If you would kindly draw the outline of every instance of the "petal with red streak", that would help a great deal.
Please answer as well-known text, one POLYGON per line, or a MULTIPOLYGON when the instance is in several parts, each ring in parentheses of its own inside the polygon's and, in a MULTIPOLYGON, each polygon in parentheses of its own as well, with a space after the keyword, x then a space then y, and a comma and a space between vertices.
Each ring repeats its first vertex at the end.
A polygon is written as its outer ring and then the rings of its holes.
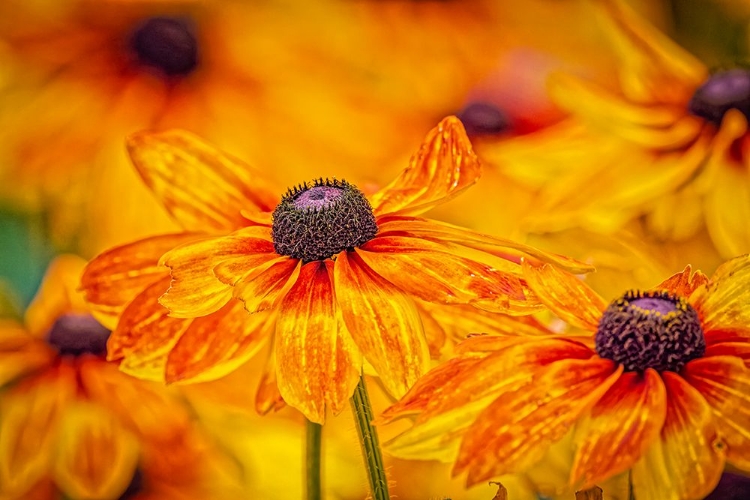
POLYGON ((138 133, 129 138, 127 144, 129 154, 140 175, 174 219, 186 229, 211 232, 226 232, 235 230, 248 224, 240 211, 251 209, 262 212, 272 211, 279 200, 276 190, 272 188, 259 171, 216 149, 193 134, 178 129, 158 133, 148 132, 138 133))
POLYGON ((689 298, 695 290, 707 284, 708 280, 707 276, 700 271, 692 272, 692 267, 688 264, 683 271, 672 276, 653 288, 655 290, 666 290, 676 295, 689 298))
POLYGON ((419 214, 451 198, 475 183, 481 175, 481 166, 460 120, 452 116, 444 119, 433 129, 429 132, 420 149, 412 158, 407 168, 394 181, 372 196, 372 205, 376 215, 397 213, 406 214, 419 214))
POLYGON ((233 296, 243 302, 247 312, 254 313, 266 310, 274 306, 296 281, 301 267, 301 261, 284 256, 264 263, 241 277, 234 287, 233 296))
POLYGON ((418 312, 412 300, 403 294, 400 290, 370 269, 356 253, 341 252, 335 262, 334 277, 337 301, 345 324, 359 349, 378 374, 387 390, 396 397, 402 396, 426 370, 429 362, 429 352, 418 312))

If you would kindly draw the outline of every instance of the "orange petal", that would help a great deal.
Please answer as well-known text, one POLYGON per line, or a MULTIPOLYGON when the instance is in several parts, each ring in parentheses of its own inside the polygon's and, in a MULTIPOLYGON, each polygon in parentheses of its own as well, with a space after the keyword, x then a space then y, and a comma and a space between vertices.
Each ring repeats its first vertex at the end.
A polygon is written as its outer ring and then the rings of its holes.
POLYGON ((663 382, 656 371, 649 369, 642 374, 632 372, 624 373, 580 421, 576 426, 573 439, 576 444, 576 452, 571 474, 571 484, 584 484, 580 489, 587 489, 613 476, 630 469, 659 435, 663 425, 666 413, 666 393, 663 382))
POLYGON ((188 318, 203 316, 218 310, 232 298, 232 287, 227 275, 232 271, 246 271, 276 257, 267 227, 251 227, 235 232, 228 236, 206 239, 177 247, 164 255, 161 262, 170 269, 172 281, 168 292, 160 299, 160 303, 169 309, 172 316, 188 318), (241 267, 225 265, 222 271, 223 281, 218 278, 213 269, 218 266, 230 262, 239 262, 241 267))
POLYGON ((692 267, 688 264, 683 271, 672 276, 653 288, 655 290, 666 290, 676 295, 689 298, 694 291, 708 283, 708 277, 700 271, 692 272, 692 267))
POLYGON ((233 231, 248 224, 242 215, 240 211, 250 209, 263 212, 272 211, 278 202, 277 190, 272 188, 259 171, 222 152, 190 133, 178 129, 158 133, 146 132, 135 134, 128 139, 127 146, 131 159, 145 182, 175 220, 188 230, 212 232, 216 233, 233 231))
POLYGON ((0 320, 0 388, 24 375, 35 371, 53 361, 56 356, 55 352, 41 340, 33 337, 22 327, 14 321, 0 320))
POLYGON ((746 366, 750 369, 750 337, 746 336, 735 341, 715 342, 709 343, 708 338, 704 357, 719 356, 731 356, 741 358, 746 366))
POLYGON ((284 256, 264 263, 241 277, 234 287, 233 293, 234 297, 242 301, 248 313, 254 313, 271 308, 289 289, 297 280, 301 266, 301 261, 284 256))
POLYGON ((111 330, 115 327, 117 317, 121 314, 126 305, 147 287, 169 274, 169 270, 158 264, 162 255, 177 246, 200 237, 194 233, 182 233, 152 237, 141 240, 106 251, 95 258, 85 267, 81 280, 81 285, 86 299, 99 320, 111 330))
POLYGON ((127 431, 113 415, 105 410, 90 403, 79 402, 67 408, 61 423, 61 432, 53 470, 55 482, 65 494, 73 498, 89 499, 116 498, 124 492, 134 475, 140 452, 138 443, 134 436, 127 431))
POLYGON ((336 298, 346 326, 363 355, 379 375, 386 389, 395 397, 402 396, 426 370, 429 362, 429 352, 419 316, 414 303, 397 288, 370 269, 356 253, 341 252, 335 262, 334 271, 336 298))
POLYGON ((464 304, 479 300, 497 302, 498 312, 508 310, 508 299, 525 300, 524 286, 518 277, 495 269, 488 265, 452 254, 449 248, 427 240, 400 236, 378 236, 357 249, 358 255, 377 273, 404 291, 425 301, 449 304, 464 304))
POLYGON ((287 405, 279 391, 276 373, 276 363, 275 354, 272 349, 264 368, 257 390, 255 400, 255 409, 261 415, 265 415, 272 411, 277 411, 287 405))
POLYGON ((387 214, 417 214, 425 212, 436 205, 448 200, 476 182, 481 174, 481 167, 462 124, 458 118, 452 116, 444 119, 428 133, 420 149, 400 176, 373 196, 371 202, 376 215, 387 214))
POLYGON ((728 261, 721 265, 712 276, 707 286, 697 290, 691 299, 691 303, 701 315, 704 332, 708 332, 712 330, 733 329, 733 327, 747 327, 750 323, 750 309, 747 305, 747 295, 750 290, 750 256, 745 255, 728 261))
POLYGON ((683 369, 684 379, 700 392, 711 407, 715 416, 719 436, 727 444, 726 455, 728 461, 744 469, 750 469, 750 371, 739 358, 727 356, 716 356, 697 359, 689 362, 683 369))
POLYGON ((358 382, 362 363, 361 356, 346 330, 341 328, 337 319, 336 302, 331 275, 333 262, 329 260, 323 262, 315 261, 302 266, 299 278, 281 302, 281 308, 277 322, 275 348, 277 364, 278 388, 286 403, 300 410, 309 420, 322 424, 325 419, 326 405, 337 415, 345 406, 358 382))
POLYGON ((550 368, 540 370, 534 381, 521 388, 504 393, 482 412, 463 438, 459 455, 454 468, 456 474, 468 469, 467 485, 472 485, 496 476, 525 469, 540 460, 551 444, 564 436, 580 415, 597 402, 622 374, 622 366, 616 368, 611 361, 595 357, 587 360, 563 360, 552 364, 550 368))
POLYGON ((193 382, 217 379, 229 373, 255 355, 269 337, 273 323, 273 317, 267 313, 247 314, 240 301, 232 301, 215 313, 193 320, 169 352, 166 365, 165 380, 169 383, 180 381, 189 381, 193 382))
POLYGON ((606 302, 582 280, 549 264, 536 265, 524 260, 523 265, 524 276, 527 280, 530 288, 536 293, 538 297, 552 312, 571 325, 591 331, 596 331, 603 312, 607 306, 606 302))
POLYGON ((633 466, 632 477, 634 492, 639 500, 675 500, 704 498, 716 485, 724 468, 725 456, 721 446, 711 409, 699 392, 688 384, 680 376, 666 371, 662 375, 666 391, 666 419, 659 439, 653 441, 644 456, 633 466))

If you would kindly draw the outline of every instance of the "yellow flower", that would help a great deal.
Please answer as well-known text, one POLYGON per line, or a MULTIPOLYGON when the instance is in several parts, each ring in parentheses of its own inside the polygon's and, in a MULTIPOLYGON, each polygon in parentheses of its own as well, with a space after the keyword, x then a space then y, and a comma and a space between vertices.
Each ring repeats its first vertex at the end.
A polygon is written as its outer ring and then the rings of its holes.
POLYGON ((750 381, 748 329, 750 324, 746 294, 750 288, 750 257, 744 256, 724 263, 710 279, 689 267, 650 290, 629 292, 609 305, 582 281, 549 265, 524 264, 524 274, 542 302, 567 323, 592 333, 584 338, 551 335, 530 337, 500 335, 472 337, 460 345, 460 355, 427 374, 401 401, 385 412, 388 418, 417 413, 415 425, 391 443, 391 449, 400 454, 446 453, 446 446, 461 443, 453 473, 468 472, 469 485, 502 474, 524 470, 538 462, 551 445, 572 432, 574 455, 570 485, 585 488, 629 470, 638 500, 678 500, 704 498, 716 485, 727 462, 744 469, 750 468, 750 422, 747 415, 750 381))
POLYGON ((131 378, 121 373, 116 365, 104 360, 108 331, 88 314, 82 299, 75 289, 85 262, 77 257, 65 256, 53 262, 38 295, 28 310, 24 326, 8 320, 0 322, 0 499, 56 499, 62 494, 79 499, 117 499, 127 492, 134 499, 159 498, 203 498, 216 492, 231 494, 240 490, 211 476, 218 484, 208 484, 206 464, 222 459, 192 421, 191 414, 178 395, 156 384, 131 378))
POLYGON ((88 303, 111 321, 121 316, 107 348, 110 359, 123 359, 122 368, 136 375, 173 382, 213 379, 226 375, 253 356, 273 333, 275 357, 261 383, 260 410, 277 405, 274 379, 284 400, 318 423, 324 419, 326 406, 338 413, 351 395, 366 359, 392 394, 401 395, 418 379, 429 361, 428 345, 414 300, 447 304, 469 304, 493 311, 524 315, 540 308, 520 278, 520 257, 527 256, 582 270, 581 264, 522 245, 416 216, 472 185, 479 177, 479 165, 458 119, 448 117, 430 132, 416 155, 398 178, 369 198, 347 181, 321 179, 289 190, 280 200, 262 176, 183 131, 135 135, 129 145, 135 165, 166 208, 188 231, 210 231, 219 236, 208 237, 189 232, 159 236, 107 251, 89 264, 82 281, 88 303))

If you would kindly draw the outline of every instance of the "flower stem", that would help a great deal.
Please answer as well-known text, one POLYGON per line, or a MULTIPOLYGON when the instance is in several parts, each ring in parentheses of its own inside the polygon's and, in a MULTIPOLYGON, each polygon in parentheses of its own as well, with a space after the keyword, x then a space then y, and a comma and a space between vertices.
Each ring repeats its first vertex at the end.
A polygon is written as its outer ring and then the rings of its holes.
POLYGON ((308 420, 306 427, 306 500, 322 500, 321 475, 321 441, 322 427, 320 424, 314 423, 308 420))
POLYGON ((373 417, 371 405, 364 380, 362 375, 351 399, 352 409, 356 423, 368 476, 373 500, 389 500, 389 495, 386 474, 376 429, 372 426, 373 417))

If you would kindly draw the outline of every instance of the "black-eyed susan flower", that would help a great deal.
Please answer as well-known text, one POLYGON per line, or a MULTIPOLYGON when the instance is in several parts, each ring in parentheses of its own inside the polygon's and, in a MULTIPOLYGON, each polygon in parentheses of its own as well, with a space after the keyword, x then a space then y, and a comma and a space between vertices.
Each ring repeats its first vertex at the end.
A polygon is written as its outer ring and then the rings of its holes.
POLYGON ((747 470, 750 422, 748 418, 748 344, 749 319, 746 296, 750 283, 750 258, 743 256, 724 263, 711 278, 687 268, 652 289, 628 292, 609 304, 578 278, 547 265, 524 264, 524 275, 542 302, 567 323, 590 333, 588 338, 574 339, 561 335, 525 336, 489 335, 470 338, 459 346, 460 355, 430 372, 399 402, 385 413, 388 418, 416 413, 415 426, 391 442, 392 452, 409 455, 434 454, 452 457, 450 447, 458 451, 453 473, 467 472, 469 485, 498 475, 526 469, 538 462, 553 443, 571 435, 574 456, 569 484, 583 489, 624 472, 630 471, 636 499, 701 499, 716 486, 726 462, 747 470))
POLYGON ((9 320, 0 321, 0 498, 54 500, 62 495, 70 498, 91 499, 205 498, 217 495, 240 495, 240 482, 231 484, 229 472, 223 477, 209 472, 213 466, 226 465, 228 459, 212 447, 208 438, 193 421, 190 410, 179 395, 157 384, 136 379, 121 373, 116 364, 105 361, 106 343, 110 332, 89 314, 76 288, 85 262, 78 257, 64 256, 53 262, 37 296, 27 312, 24 324, 9 320))
POLYGON ((416 216, 472 185, 480 175, 479 165, 458 119, 448 117, 429 133, 408 167, 396 180, 369 198, 348 181, 319 179, 291 189, 279 200, 263 177, 187 133, 177 131, 133 136, 128 146, 137 169, 171 214, 189 230, 212 230, 221 236, 186 234, 158 236, 106 252, 90 263, 82 280, 87 299, 98 312, 121 318, 109 341, 109 358, 123 360, 121 366, 129 372, 172 382, 219 378, 251 358, 268 339, 273 337, 275 358, 261 384, 261 409, 277 405, 276 384, 284 400, 302 411, 311 421, 322 422, 327 406, 338 413, 351 395, 365 361, 375 369, 388 391, 401 396, 426 369, 429 348, 414 299, 441 304, 468 304, 491 311, 518 314, 531 313, 540 307, 520 276, 520 257, 527 256, 570 268, 586 268, 573 260, 416 216))

